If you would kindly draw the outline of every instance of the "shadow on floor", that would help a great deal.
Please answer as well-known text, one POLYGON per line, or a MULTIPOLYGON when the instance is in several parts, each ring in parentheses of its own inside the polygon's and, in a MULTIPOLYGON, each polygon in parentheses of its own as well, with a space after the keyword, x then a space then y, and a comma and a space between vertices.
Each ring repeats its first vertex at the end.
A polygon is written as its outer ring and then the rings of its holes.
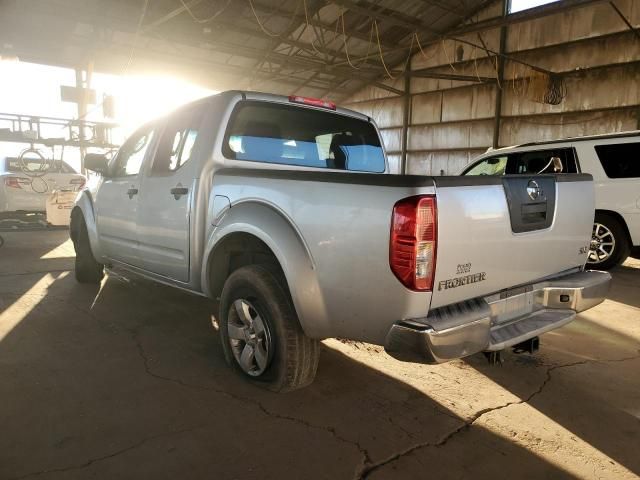
POLYGON ((636 310, 640 305, 640 269, 621 265, 612 271, 614 280, 608 298, 621 304, 626 309, 599 306, 598 321, 590 320, 595 314, 586 312, 566 327, 542 336, 540 352, 534 356, 507 354, 503 368, 491 368, 478 356, 467 359, 468 364, 504 388, 523 399, 530 391, 530 387, 516 379, 529 377, 532 370, 542 363, 549 364, 549 382, 544 391, 529 402, 531 406, 598 450, 636 474, 640 475, 640 457, 637 452, 640 441, 640 421, 638 417, 638 406, 640 402, 640 376, 638 370, 640 355, 640 342, 637 336, 624 335, 624 328, 630 330, 640 325, 640 314, 636 310))
MULTIPOLYGON (((312 387, 280 396, 253 387, 233 373, 224 362, 216 331, 212 327, 210 301, 142 280, 127 280, 113 276, 106 279, 101 290, 77 284, 69 272, 19 274, 17 254, 21 249, 34 261, 25 266, 44 270, 69 264, 40 258, 46 249, 8 244, 0 255, 11 255, 13 260, 1 259, 4 270, 0 282, 4 328, 0 345, 0 425, 0 478, 176 478, 351 478, 365 471, 365 464, 378 465, 405 451, 432 459, 428 472, 435 478, 464 478, 471 470, 483 477, 523 476, 531 478, 569 478, 566 472, 529 451, 484 429, 473 427, 472 445, 457 441, 450 450, 443 447, 465 431, 465 421, 417 389, 330 348, 324 348, 317 378, 312 387)), ((373 473, 394 478, 392 462, 377 469, 373 473)), ((424 466, 403 473, 403 478, 424 478, 424 466)))

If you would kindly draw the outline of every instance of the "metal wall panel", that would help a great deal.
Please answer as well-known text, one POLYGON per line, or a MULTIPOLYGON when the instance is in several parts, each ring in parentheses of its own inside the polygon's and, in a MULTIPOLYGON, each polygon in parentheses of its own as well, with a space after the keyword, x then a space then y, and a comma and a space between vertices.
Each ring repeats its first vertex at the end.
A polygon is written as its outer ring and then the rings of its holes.
MULTIPOLYGON (((607 2, 508 26, 507 53, 524 61, 564 75, 567 91, 566 97, 560 105, 554 106, 534 102, 518 90, 521 84, 509 81, 530 74, 530 70, 506 61, 505 77, 500 90, 497 85, 418 77, 411 77, 411 113, 408 134, 407 173, 428 175, 455 174, 477 155, 485 151, 492 144, 494 111, 497 91, 503 95, 502 118, 499 139, 500 145, 509 145, 533 141, 636 129, 640 127, 640 43, 607 2)), ((483 50, 452 40, 427 45, 412 58, 412 68, 459 75, 495 77, 495 64, 483 50)), ((400 96, 381 101, 391 93, 371 86, 353 96, 351 107, 371 115, 384 127, 397 127, 383 133, 384 140, 397 162, 402 131, 403 100, 400 96)), ((634 26, 640 27, 640 0, 617 0, 616 4, 634 26)), ((497 51, 499 47, 499 28, 480 33, 490 49, 497 51)), ((477 15, 474 21, 497 17, 501 12, 501 2, 497 1, 477 15)), ((480 43, 476 33, 461 37, 474 43, 480 43)), ((397 89, 404 89, 399 78, 394 84, 397 89)))

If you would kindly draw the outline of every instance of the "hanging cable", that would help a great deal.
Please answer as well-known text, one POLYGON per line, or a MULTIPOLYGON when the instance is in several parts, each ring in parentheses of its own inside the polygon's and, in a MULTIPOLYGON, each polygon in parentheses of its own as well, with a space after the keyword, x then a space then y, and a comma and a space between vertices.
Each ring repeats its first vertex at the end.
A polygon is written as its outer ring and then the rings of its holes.
POLYGON ((354 65, 351 60, 348 50, 347 43, 347 38, 345 29, 344 16, 344 12, 342 12, 339 18, 341 19, 344 49, 347 61, 350 66, 355 69, 360 69, 363 64, 367 60, 369 55, 372 42, 373 32, 374 26, 372 22, 371 26, 369 40, 367 47, 367 52, 365 56, 360 58, 358 66, 354 65))
POLYGON ((426 61, 433 59, 437 54, 437 48, 434 52, 430 57, 426 55, 422 46, 419 39, 417 32, 414 32, 415 39, 418 46, 419 50, 426 61))
POLYGON ((185 9, 192 18, 194 22, 201 24, 207 23, 213 20, 218 17, 222 13, 223 13, 230 4, 232 0, 228 0, 223 7, 222 7, 211 16, 204 19, 197 18, 192 11, 188 5, 184 0, 179 0, 182 4, 185 9))
POLYGON ((269 36, 274 38, 278 37, 282 37, 282 36, 291 26, 297 15, 299 8, 300 4, 299 0, 296 4, 296 7, 291 17, 289 24, 282 32, 278 33, 269 31, 260 20, 258 15, 256 11, 252 0, 248 0, 250 6, 253 14, 259 26, 264 33, 269 36))
POLYGON ((318 37, 316 29, 312 27, 309 21, 308 9, 307 7, 306 0, 303 0, 303 4, 305 19, 306 26, 305 30, 309 29, 313 31, 314 35, 315 38, 310 41, 310 44, 313 50, 319 55, 323 55, 323 52, 320 52, 317 47, 316 47, 314 42, 318 37))
MULTIPOLYGON (((373 23, 375 29, 376 37, 380 59, 383 67, 385 71, 390 79, 394 80, 398 78, 398 76, 393 76, 388 68, 384 59, 380 38, 378 25, 376 20, 374 18, 373 23)), ((414 38, 412 36, 412 41, 409 50, 409 54, 404 64, 404 69, 400 72, 401 74, 405 72, 411 58, 411 53, 413 48, 414 38)))
MULTIPOLYGON (((32 146, 20 152, 18 156, 18 164, 22 172, 31 179, 30 186, 34 192, 40 194, 48 192, 49 187, 42 177, 52 169, 53 164, 53 160, 47 158, 37 149, 32 146), (39 158, 39 163, 27 161, 27 154, 34 154, 39 158), (33 163, 36 164, 36 168, 29 167, 29 163, 33 163), (37 189, 36 185, 41 185, 37 189)), ((32 156, 29 160, 35 160, 32 156)))
POLYGON ((456 71, 456 69, 453 64, 452 60, 451 60, 447 51, 445 47, 445 40, 446 39, 442 38, 442 48, 445 55, 448 63, 453 71, 456 71))

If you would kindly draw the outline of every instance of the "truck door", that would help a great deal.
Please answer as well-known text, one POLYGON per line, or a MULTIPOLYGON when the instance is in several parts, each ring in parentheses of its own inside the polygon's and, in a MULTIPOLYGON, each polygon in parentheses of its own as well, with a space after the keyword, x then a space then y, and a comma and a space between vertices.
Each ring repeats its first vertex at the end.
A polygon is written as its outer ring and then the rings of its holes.
POLYGON ((116 157, 111 176, 104 181, 99 190, 96 203, 97 213, 97 226, 103 248, 109 258, 139 267, 142 267, 138 252, 138 239, 136 229, 136 225, 140 184, 140 174, 142 165, 154 135, 153 126, 147 126, 137 131, 123 144, 116 157))
POLYGON ((158 147, 152 162, 147 169, 141 187, 137 217, 140 250, 145 270, 182 282, 189 282, 190 236, 190 225, 191 203, 196 183, 196 162, 192 160, 202 114, 203 105, 173 114, 167 122, 158 143, 158 147))

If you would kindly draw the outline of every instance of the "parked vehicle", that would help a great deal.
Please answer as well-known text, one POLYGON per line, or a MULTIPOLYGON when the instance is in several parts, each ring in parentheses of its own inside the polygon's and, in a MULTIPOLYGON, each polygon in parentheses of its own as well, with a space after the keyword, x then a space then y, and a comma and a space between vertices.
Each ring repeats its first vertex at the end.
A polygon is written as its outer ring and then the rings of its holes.
POLYGON ((59 160, 52 162, 35 159, 27 159, 21 160, 15 157, 0 157, 0 212, 45 212, 47 198, 53 190, 69 190, 80 191, 86 182, 86 178, 77 172, 65 162, 59 160))
POLYGON ((593 217, 592 177, 582 174, 494 178, 391 176, 376 125, 370 118, 321 100, 243 92, 227 92, 187 105, 167 117, 144 125, 126 141, 111 163, 99 155, 86 155, 85 166, 103 176, 95 189, 78 196, 70 231, 76 251, 76 278, 82 282, 100 282, 104 266, 117 266, 157 281, 219 300, 218 323, 226 361, 248 378, 277 392, 306 386, 314 378, 319 356, 319 339, 338 337, 380 344, 398 358, 438 363, 484 351, 500 351, 570 322, 577 313, 602 302, 610 281, 609 273, 584 271, 593 217), (531 181, 541 185, 535 203, 527 193, 531 181))
POLYGON ((640 253, 640 130, 615 134, 583 137, 532 143, 489 151, 477 158, 460 173, 464 175, 503 175, 508 174, 521 175, 544 174, 587 173, 593 175, 595 188, 595 216, 589 254, 588 265, 593 268, 607 270, 624 262, 635 246, 634 257, 640 253))

